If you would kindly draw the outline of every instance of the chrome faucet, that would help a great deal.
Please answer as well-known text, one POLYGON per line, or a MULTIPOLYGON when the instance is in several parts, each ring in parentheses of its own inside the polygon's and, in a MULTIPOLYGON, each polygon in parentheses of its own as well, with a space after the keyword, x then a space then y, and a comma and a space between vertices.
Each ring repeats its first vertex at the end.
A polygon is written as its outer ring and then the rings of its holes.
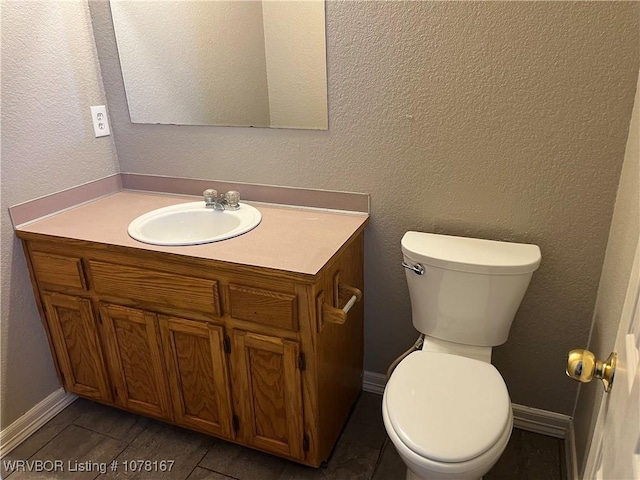
POLYGON ((213 208, 211 209, 222 211, 226 209, 233 210, 237 210, 240 208, 239 201, 239 193, 236 191, 230 191, 225 194, 218 195, 218 192, 214 189, 208 189, 203 192, 203 196, 206 208, 213 208))
POLYGON ((206 208, 211 208, 215 210, 224 210, 226 202, 226 198, 222 195, 218 195, 218 192, 214 189, 208 189, 203 192, 203 196, 206 208))

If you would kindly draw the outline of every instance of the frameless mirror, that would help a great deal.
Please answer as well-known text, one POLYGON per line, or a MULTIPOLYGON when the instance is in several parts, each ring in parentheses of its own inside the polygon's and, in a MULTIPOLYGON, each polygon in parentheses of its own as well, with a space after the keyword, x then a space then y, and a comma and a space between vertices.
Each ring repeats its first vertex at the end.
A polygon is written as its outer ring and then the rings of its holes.
POLYGON ((216 0, 198 1, 176 0, 111 0, 110 4, 116 40, 131 121, 135 123, 158 124, 239 126, 312 129, 328 129, 326 70, 325 20, 324 0, 216 0))

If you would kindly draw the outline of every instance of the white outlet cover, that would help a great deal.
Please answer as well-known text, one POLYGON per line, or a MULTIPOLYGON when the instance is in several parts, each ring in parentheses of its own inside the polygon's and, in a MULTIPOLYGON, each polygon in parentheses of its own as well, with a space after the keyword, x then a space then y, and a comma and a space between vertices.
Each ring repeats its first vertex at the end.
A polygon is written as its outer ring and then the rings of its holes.
POLYGON ((95 134, 95 138, 96 137, 110 136, 110 129, 106 110, 106 106, 103 105, 99 106, 91 106, 91 115, 95 134))

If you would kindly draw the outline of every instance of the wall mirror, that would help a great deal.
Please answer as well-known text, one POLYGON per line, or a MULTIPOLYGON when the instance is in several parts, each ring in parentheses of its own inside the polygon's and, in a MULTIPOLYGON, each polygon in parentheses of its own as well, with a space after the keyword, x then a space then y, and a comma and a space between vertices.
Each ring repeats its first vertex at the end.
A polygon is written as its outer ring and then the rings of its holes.
POLYGON ((109 0, 131 122, 135 123, 158 124, 237 126, 312 129, 328 129, 325 24, 324 0, 109 0))

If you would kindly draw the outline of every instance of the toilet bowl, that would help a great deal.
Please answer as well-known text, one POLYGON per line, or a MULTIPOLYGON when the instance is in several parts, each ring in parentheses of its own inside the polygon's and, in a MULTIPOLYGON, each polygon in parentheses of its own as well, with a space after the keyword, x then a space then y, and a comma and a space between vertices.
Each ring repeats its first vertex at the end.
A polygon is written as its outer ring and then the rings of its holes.
POLYGON ((421 350, 410 354, 396 367, 385 389, 383 400, 383 418, 387 433, 407 468, 407 479, 479 479, 490 470, 500 457, 509 440, 513 424, 513 418, 510 399, 504 382, 498 371, 490 363, 462 356, 421 350))
POLYGON ((407 467, 407 479, 479 479, 493 467, 506 447, 512 430, 513 418, 510 399, 504 380, 491 362, 492 348, 507 341, 512 322, 532 277, 541 260, 540 248, 535 245, 417 232, 406 232, 401 241, 403 260, 411 305, 413 326, 422 335, 416 345, 392 363, 383 399, 383 418, 387 433, 407 467))

